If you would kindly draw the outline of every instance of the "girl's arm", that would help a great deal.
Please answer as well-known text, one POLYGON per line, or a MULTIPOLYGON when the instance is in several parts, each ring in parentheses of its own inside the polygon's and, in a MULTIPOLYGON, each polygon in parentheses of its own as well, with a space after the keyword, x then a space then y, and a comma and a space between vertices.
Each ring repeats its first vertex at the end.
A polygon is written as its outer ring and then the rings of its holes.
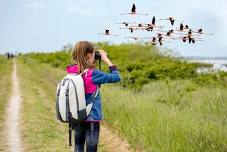
POLYGON ((114 66, 111 66, 109 67, 110 71, 110 73, 106 73, 99 70, 95 69, 92 74, 92 79, 95 84, 113 83, 119 82, 121 80, 120 75, 118 71, 116 66, 112 65, 114 66))

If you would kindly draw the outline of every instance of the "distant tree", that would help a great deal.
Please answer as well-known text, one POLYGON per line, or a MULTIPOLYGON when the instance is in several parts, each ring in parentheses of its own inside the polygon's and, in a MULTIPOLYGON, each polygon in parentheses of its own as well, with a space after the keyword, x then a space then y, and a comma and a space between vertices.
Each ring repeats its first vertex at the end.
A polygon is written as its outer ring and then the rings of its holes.
POLYGON ((73 45, 72 44, 68 42, 67 44, 63 45, 62 50, 68 51, 72 49, 73 47, 73 45))

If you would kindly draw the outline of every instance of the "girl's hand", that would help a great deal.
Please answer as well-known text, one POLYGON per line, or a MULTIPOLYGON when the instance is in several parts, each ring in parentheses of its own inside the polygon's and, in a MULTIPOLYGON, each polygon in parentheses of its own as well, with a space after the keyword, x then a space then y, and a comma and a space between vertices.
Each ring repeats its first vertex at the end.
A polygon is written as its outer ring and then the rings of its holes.
POLYGON ((113 65, 109 59, 106 52, 104 50, 100 49, 98 50, 101 56, 101 58, 104 62, 108 64, 108 66, 112 66, 113 65))
POLYGON ((104 61, 108 60, 107 54, 104 50, 100 49, 98 50, 101 56, 101 59, 104 61))

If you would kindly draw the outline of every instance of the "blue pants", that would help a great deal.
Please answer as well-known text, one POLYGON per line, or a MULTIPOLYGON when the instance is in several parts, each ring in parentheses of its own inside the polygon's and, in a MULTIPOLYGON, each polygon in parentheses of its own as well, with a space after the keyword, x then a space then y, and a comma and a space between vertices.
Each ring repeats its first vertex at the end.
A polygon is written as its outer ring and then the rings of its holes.
POLYGON ((84 123, 81 123, 75 126, 75 145, 74 152, 84 152, 84 147, 86 141, 86 152, 96 152, 99 140, 100 124, 99 122, 88 122, 84 123))

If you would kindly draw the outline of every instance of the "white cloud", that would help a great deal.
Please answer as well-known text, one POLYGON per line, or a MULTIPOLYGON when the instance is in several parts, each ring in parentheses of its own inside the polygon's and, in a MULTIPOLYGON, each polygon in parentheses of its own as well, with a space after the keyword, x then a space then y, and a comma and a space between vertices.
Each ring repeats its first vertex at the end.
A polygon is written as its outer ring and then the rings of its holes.
POLYGON ((39 10, 44 8, 44 5, 42 3, 35 1, 34 1, 27 3, 25 6, 26 8, 34 10, 39 10))
POLYGON ((66 8, 69 13, 72 14, 78 14, 88 16, 103 16, 104 14, 104 13, 98 10, 95 10, 83 8, 73 5, 69 5, 71 6, 67 6, 67 8, 66 8))
POLYGON ((67 7, 67 11, 72 14, 77 13, 83 15, 89 16, 93 14, 92 13, 90 10, 82 8, 72 5, 71 5, 67 7))

